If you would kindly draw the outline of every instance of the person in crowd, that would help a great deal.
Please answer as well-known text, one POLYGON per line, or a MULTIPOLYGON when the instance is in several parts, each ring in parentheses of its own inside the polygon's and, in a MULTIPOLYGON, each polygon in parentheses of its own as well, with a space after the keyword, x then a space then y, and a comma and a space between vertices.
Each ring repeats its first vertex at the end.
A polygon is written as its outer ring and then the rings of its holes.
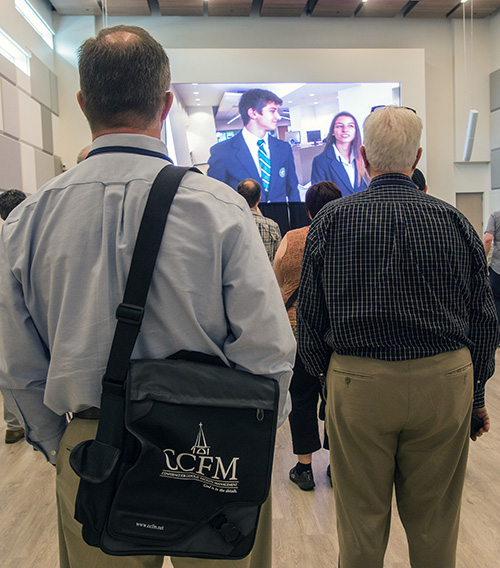
MULTIPOLYGON (((321 444, 318 426, 318 401, 321 397, 322 386, 318 376, 311 375, 305 368, 301 358, 297 353, 290 388, 292 403, 292 410, 289 416, 293 451, 297 456, 298 462, 289 472, 289 479, 305 491, 314 489, 315 483, 312 468, 312 454, 321 448, 321 444)), ((274 270, 287 310, 292 329, 297 338, 296 303, 304 248, 309 226, 287 232, 275 257, 274 270)), ((341 191, 333 182, 323 181, 315 184, 308 189, 305 196, 305 205, 309 218, 313 219, 326 203, 342 197, 341 191)), ((324 403, 322 399, 320 409, 320 417, 324 418, 324 403)), ((328 440, 325 432, 323 447, 328 448, 328 440)), ((330 475, 329 467, 326 475, 330 475)))
MULTIPOLYGON (((162 46, 140 27, 122 25, 105 29, 83 43, 79 51, 80 90, 76 97, 90 125, 94 143, 86 160, 46 184, 17 208, 16 223, 3 225, 0 242, 0 384, 25 417, 27 438, 56 468, 60 568, 160 568, 164 562, 161 556, 113 557, 83 542, 80 525, 74 519, 75 500, 79 479, 69 466, 69 450, 82 440, 94 438, 98 424, 101 384, 114 331, 116 307, 120 304, 138 229, 151 185, 159 171, 169 162, 160 132, 172 102, 169 61, 162 46), (73 413, 67 425, 66 413, 73 413)), ((273 272, 248 207, 234 191, 215 180, 190 171, 184 177, 172 203, 155 268, 142 330, 133 355, 139 358, 163 358, 184 349, 215 356, 232 365, 279 381, 281 424, 288 411, 287 394, 296 347, 273 272)), ((269 499, 262 507, 255 547, 246 559, 223 562, 229 567, 271 568, 271 503, 269 499)), ((213 566, 212 561, 172 557, 175 568, 213 566)))
POLYGON ((490 262, 489 271, 489 279, 493 295, 498 320, 500 324, 500 211, 495 211, 490 216, 484 233, 483 242, 485 253, 488 256, 490 252, 492 243, 493 245, 493 249, 490 262))
POLYGON ((360 152, 361 140, 361 131, 355 118, 350 112, 342 111, 333 118, 325 144, 324 151, 313 159, 311 178, 311 184, 324 180, 333 181, 339 188, 344 196, 352 194, 366 189, 369 178, 360 152))
POLYGON ((81 149, 77 157, 77 164, 81 163, 84 159, 85 160, 90 150, 91 146, 92 145, 88 145, 81 149))
POLYGON ((382 107, 369 114, 364 123, 364 145, 361 150, 371 181, 367 190, 326 205, 313 221, 305 243, 298 303, 299 353, 309 374, 326 376, 327 407, 326 420, 335 497, 341 568, 382 568, 390 528, 393 487, 409 546, 410 563, 414 568, 455 567, 460 511, 470 437, 474 440, 490 430, 490 421, 485 402, 485 383, 494 371, 499 332, 482 243, 468 219, 450 204, 416 191, 411 176, 420 158, 421 119, 412 110, 399 107, 382 107), (483 426, 471 434, 472 413, 483 420, 483 426))
POLYGON ((426 193, 428 189, 425 177, 422 171, 417 168, 416 167, 412 175, 412 180, 418 188, 420 190, 426 193))
POLYGON ((259 183, 255 179, 247 178, 239 183, 237 187, 237 192, 244 197, 248 204, 258 229, 270 261, 272 264, 276 253, 281 242, 281 233, 278 224, 271 219, 264 216, 259 210, 258 206, 261 200, 261 188, 259 183))
POLYGON ((268 134, 276 129, 280 118, 279 109, 283 102, 279 97, 270 91, 261 89, 248 89, 241 97, 239 103, 239 111, 245 127, 234 137, 214 145, 210 150, 209 165, 207 175, 225 183, 236 189, 241 179, 250 178, 257 180, 262 188, 262 202, 273 202, 300 201, 300 197, 294 159, 290 144, 268 134))
MULTIPOLYGON (((4 419, 6 424, 5 443, 8 444, 12 444, 22 440, 25 436, 25 430, 14 413, 9 408, 4 399, 3 405, 4 419)), ((11 189, 0 193, 0 218, 5 221, 13 209, 23 201, 27 197, 25 193, 16 189, 11 189)))

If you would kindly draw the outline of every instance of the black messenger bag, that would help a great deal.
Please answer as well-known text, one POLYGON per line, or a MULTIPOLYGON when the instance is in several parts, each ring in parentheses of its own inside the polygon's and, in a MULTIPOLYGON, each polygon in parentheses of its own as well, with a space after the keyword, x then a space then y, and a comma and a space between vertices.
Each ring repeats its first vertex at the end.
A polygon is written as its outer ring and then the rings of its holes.
POLYGON ((150 193, 137 238, 123 301, 117 309, 117 324, 102 388, 100 419, 96 439, 82 442, 71 451, 70 465, 80 478, 74 518, 82 524, 82 534, 85 541, 111 555, 157 555, 184 556, 213 559, 239 559, 249 554, 254 543, 260 509, 269 494, 277 422, 279 389, 277 381, 227 367, 219 358, 199 353, 181 352, 164 360, 130 360, 141 323, 148 290, 168 211, 181 179, 187 169, 167 166, 158 174, 150 193))

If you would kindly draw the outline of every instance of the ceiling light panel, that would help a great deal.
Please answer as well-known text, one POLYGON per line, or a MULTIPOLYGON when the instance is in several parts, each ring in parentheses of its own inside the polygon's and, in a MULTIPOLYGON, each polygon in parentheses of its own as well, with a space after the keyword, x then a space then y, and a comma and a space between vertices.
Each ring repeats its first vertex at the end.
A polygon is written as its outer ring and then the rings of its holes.
POLYGON ((203 16, 204 12, 204 0, 158 0, 160 14, 164 16, 203 16))
POLYGON ((352 17, 361 0, 318 0, 318 1, 311 15, 314 17, 352 17))
POLYGON ((260 13, 261 16, 280 17, 300 17, 304 11, 307 4, 307 0, 263 0, 260 13))
POLYGON ((209 16, 249 16, 251 11, 252 4, 252 0, 209 0, 207 4, 209 16))
POLYGON ((407 3, 407 0, 385 0, 382 2, 374 0, 370 0, 363 4, 362 7, 357 14, 356 17, 375 17, 392 18, 399 14, 407 3))
POLYGON ((107 0, 102 4, 107 6, 107 14, 110 16, 149 16, 150 12, 148 0, 107 0))
POLYGON ((51 0, 51 3, 60 15, 101 15, 102 11, 100 6, 98 0, 51 0))

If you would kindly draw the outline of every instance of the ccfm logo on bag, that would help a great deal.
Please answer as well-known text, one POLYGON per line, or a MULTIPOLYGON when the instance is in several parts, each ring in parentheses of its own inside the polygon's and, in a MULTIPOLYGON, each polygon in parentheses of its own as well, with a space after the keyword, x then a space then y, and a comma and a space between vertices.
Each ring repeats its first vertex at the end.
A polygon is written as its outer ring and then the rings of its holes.
POLYGON ((167 468, 161 472, 160 477, 173 478, 180 480, 194 480, 203 483, 203 487, 215 491, 226 493, 237 493, 239 481, 237 475, 237 464, 240 458, 234 457, 224 463, 221 456, 210 456, 210 446, 207 445, 202 423, 199 423, 199 430, 196 440, 189 452, 176 453, 175 449, 163 449, 167 468))

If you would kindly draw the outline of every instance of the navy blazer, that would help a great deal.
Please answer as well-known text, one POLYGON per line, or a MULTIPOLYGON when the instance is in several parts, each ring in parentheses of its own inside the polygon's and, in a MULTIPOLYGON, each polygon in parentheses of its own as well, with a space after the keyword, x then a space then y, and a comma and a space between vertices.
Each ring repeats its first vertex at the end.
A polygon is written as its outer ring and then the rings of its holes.
POLYGON ((357 178, 358 176, 356 163, 355 166, 355 183, 354 187, 351 185, 349 177, 342 163, 337 158, 334 150, 332 146, 328 146, 326 150, 314 158, 312 163, 311 184, 321 181, 331 181, 337 185, 341 191, 343 196, 346 196, 361 191, 367 188, 367 184, 363 179, 358 185, 357 178))
POLYGON ((239 182, 247 178, 257 179, 262 188, 262 202, 273 202, 300 201, 300 194, 298 188, 298 182, 292 150, 290 144, 272 136, 268 136, 271 165, 271 175, 269 191, 265 192, 260 174, 241 132, 239 132, 235 137, 211 146, 207 175, 227 184, 236 190, 239 182))

